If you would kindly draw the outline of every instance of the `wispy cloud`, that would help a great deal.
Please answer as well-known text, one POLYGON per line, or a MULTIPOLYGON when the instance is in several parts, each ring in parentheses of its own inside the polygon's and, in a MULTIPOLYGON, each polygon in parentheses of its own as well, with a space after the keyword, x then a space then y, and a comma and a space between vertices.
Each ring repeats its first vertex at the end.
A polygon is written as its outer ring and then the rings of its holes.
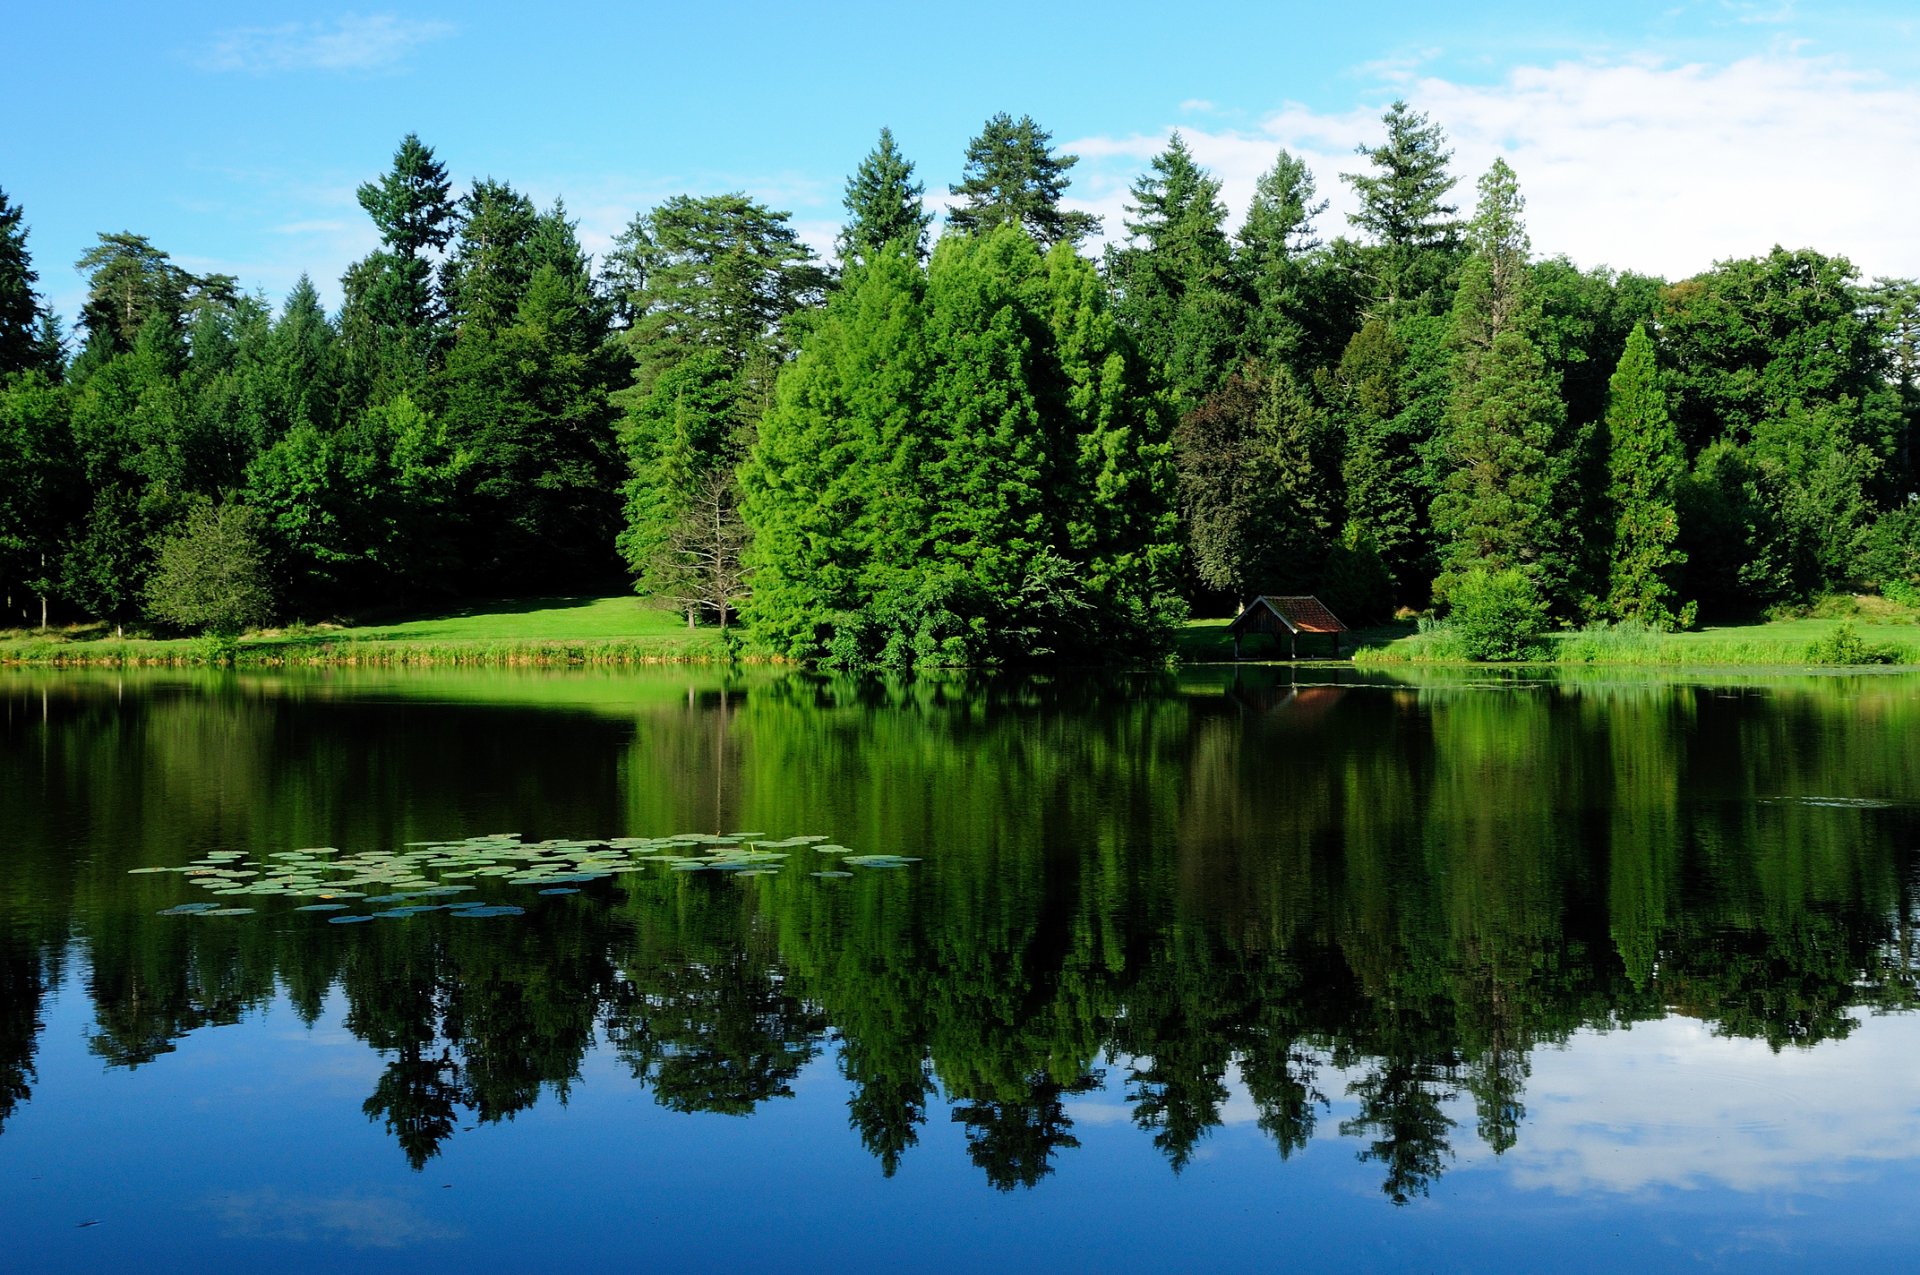
POLYGON ((451 35, 455 29, 450 23, 406 18, 394 14, 346 15, 332 21, 300 22, 232 29, 219 34, 195 61, 202 69, 260 75, 293 71, 364 72, 390 70, 399 66, 416 48, 451 35))
MULTIPOLYGON (((1776 243, 1848 256, 1866 274, 1920 275, 1920 247, 1908 233, 1900 211, 1911 203, 1911 175, 1888 157, 1920 154, 1920 88, 1853 69, 1839 60, 1780 49, 1728 64, 1675 64, 1652 58, 1523 66, 1492 83, 1467 83, 1434 75, 1417 75, 1392 89, 1444 127, 1455 151, 1456 198, 1469 212, 1475 178, 1498 156, 1505 156, 1521 177, 1535 247, 1579 261, 1684 278, 1724 259, 1765 253, 1776 243)), ((1379 143, 1379 106, 1329 113, 1289 104, 1248 129, 1180 127, 1191 150, 1218 177, 1237 224, 1258 178, 1283 146, 1308 163, 1332 207, 1319 228, 1325 237, 1346 232, 1353 194, 1338 176, 1364 165, 1354 148, 1379 143)), ((1071 139, 1065 146, 1083 156, 1072 194, 1116 229, 1130 180, 1166 141, 1163 133, 1071 139)))

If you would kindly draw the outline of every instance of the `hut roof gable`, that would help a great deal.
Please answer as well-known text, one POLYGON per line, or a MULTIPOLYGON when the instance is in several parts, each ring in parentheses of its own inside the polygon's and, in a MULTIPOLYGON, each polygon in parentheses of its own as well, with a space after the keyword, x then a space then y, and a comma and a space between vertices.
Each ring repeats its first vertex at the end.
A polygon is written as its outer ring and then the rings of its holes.
POLYGON ((1269 628, 1272 620, 1276 620, 1291 633, 1338 633, 1347 631, 1347 627, 1316 597, 1259 595, 1230 623, 1229 632, 1237 634, 1251 629, 1258 631, 1269 628))

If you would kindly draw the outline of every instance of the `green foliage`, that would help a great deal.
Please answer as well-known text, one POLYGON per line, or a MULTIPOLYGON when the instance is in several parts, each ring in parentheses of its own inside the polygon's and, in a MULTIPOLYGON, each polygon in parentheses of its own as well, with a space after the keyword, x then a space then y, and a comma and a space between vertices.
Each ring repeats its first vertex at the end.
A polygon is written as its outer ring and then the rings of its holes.
POLYGON ((562 207, 536 218, 525 246, 532 269, 515 299, 511 322, 496 328, 476 319, 461 326, 449 354, 442 383, 448 439, 469 458, 480 552, 469 554, 467 566, 486 575, 492 588, 597 582, 613 569, 611 548, 619 520, 618 486, 620 467, 611 393, 626 380, 627 363, 609 340, 609 313, 596 292, 562 207))
POLYGON ((66 395, 38 371, 0 377, 0 597, 10 603, 11 617, 26 618, 28 594, 44 599, 57 588, 63 534, 78 510, 80 469, 73 448, 66 395))
POLYGON ((1349 521, 1328 551, 1315 594, 1350 627, 1362 627, 1378 623, 1392 616, 1394 601, 1392 578, 1380 554, 1377 543, 1365 526, 1357 521, 1349 521))
POLYGON ((1104 305, 1093 268, 1062 245, 1043 260, 1025 234, 1009 226, 985 235, 943 238, 925 274, 901 251, 850 273, 785 374, 743 474, 745 516, 754 533, 751 618, 756 635, 784 655, 865 663, 1016 661, 1081 649, 1091 622, 1110 646, 1151 645, 1178 609, 1169 589, 1175 556, 1170 457, 1161 416, 1104 305))
POLYGON ((1246 353, 1258 360, 1283 362, 1300 373, 1313 364, 1316 330, 1325 326, 1325 299, 1316 288, 1320 243, 1314 234, 1313 221, 1329 207, 1326 199, 1317 199, 1314 178, 1304 162, 1283 149, 1259 180, 1240 232, 1235 267, 1250 301, 1246 353))
POLYGON ((1908 501, 1881 514, 1868 534, 1865 551, 1860 561, 1862 575, 1877 586, 1885 597, 1910 605, 1920 603, 1920 502, 1908 501))
POLYGON ((1285 368, 1266 373, 1251 364, 1182 420, 1173 435, 1192 567, 1206 585, 1244 598, 1255 594, 1299 592, 1318 580, 1329 551, 1332 521, 1339 506, 1337 444, 1326 415, 1285 368))
POLYGON ((96 359, 133 350, 143 329, 153 320, 165 325, 171 335, 177 335, 182 325, 188 291, 196 283, 192 275, 173 264, 168 254, 154 247, 145 237, 126 232, 99 235, 99 242, 76 261, 74 268, 88 276, 88 292, 79 320, 87 330, 90 349, 96 359))
POLYGON ((848 219, 836 243, 843 265, 854 266, 869 262, 890 243, 904 243, 918 259, 926 258, 927 232, 932 217, 923 204, 924 184, 913 180, 914 165, 899 152, 890 129, 882 127, 877 144, 849 177, 842 202, 848 219))
POLYGON ((1675 546, 1679 531, 1674 492, 1686 472, 1679 436, 1666 410, 1665 399, 1659 387, 1653 347, 1643 325, 1635 325, 1614 376, 1606 422, 1611 451, 1609 495, 1614 515, 1608 608, 1615 618, 1639 620, 1663 628, 1676 624, 1675 572, 1686 560, 1675 546))
POLYGON ((1897 663, 1901 654, 1892 646, 1869 643, 1862 638, 1850 621, 1842 621, 1824 638, 1808 645, 1806 659, 1811 664, 1853 666, 1897 663))
POLYGON ((1446 309, 1450 282, 1460 256, 1460 227, 1455 217, 1457 206, 1444 201, 1456 182, 1447 170, 1451 157, 1442 128, 1403 101, 1394 101, 1382 118, 1388 134, 1381 146, 1357 148, 1372 166, 1373 172, 1341 175, 1354 189, 1359 205, 1351 220, 1373 240, 1368 259, 1374 279, 1373 294, 1380 313, 1389 318, 1408 313, 1441 313, 1446 309))
POLYGON ((22 208, 10 202, 4 190, 0 188, 0 378, 32 368, 51 375, 58 367, 49 365, 42 335, 43 325, 53 318, 35 288, 38 278, 26 244, 28 233, 22 208))
POLYGON ((184 518, 161 535, 155 547, 154 566, 145 588, 148 608, 156 618, 183 629, 203 631, 215 637, 230 637, 270 619, 274 606, 262 519, 257 511, 237 503, 218 505, 199 501, 189 508, 184 518))
POLYGON ((736 193, 704 198, 673 196, 645 215, 636 217, 615 243, 606 263, 606 277, 618 318, 627 325, 625 340, 640 365, 643 385, 670 364, 696 350, 716 350, 737 367, 757 360, 776 363, 792 345, 787 321, 820 298, 828 277, 789 223, 787 214, 736 193))
POLYGON ((1134 182, 1126 225, 1130 238, 1126 247, 1109 247, 1105 270, 1115 293, 1115 319, 1133 335, 1143 357, 1161 372, 1177 411, 1189 410, 1219 383, 1242 343, 1246 312, 1225 229, 1226 210, 1219 200, 1220 184, 1199 167, 1176 131, 1166 150, 1152 159, 1151 172, 1134 182))
POLYGON ((1526 661, 1546 658, 1549 653, 1544 638, 1549 612, 1530 575, 1517 567, 1494 570, 1475 567, 1460 575, 1450 591, 1446 623, 1464 658, 1477 661, 1526 661))
POLYGON ((1058 206, 1069 181, 1065 173, 1078 162, 1078 156, 1053 154, 1048 147, 1052 136, 1024 114, 1017 122, 1003 111, 988 118, 981 134, 969 142, 961 181, 948 189, 962 201, 946 214, 949 227, 961 233, 981 233, 1006 224, 1021 227, 1044 249, 1062 241, 1074 245, 1099 232, 1101 219, 1089 213, 1064 210, 1058 206))

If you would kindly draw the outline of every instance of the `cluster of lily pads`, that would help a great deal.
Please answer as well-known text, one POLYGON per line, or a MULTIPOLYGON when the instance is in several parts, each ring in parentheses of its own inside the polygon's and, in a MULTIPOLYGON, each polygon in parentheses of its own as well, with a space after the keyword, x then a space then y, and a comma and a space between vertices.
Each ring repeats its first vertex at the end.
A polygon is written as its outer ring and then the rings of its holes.
POLYGON ((328 919, 339 925, 443 911, 468 919, 520 915, 524 908, 463 897, 488 884, 535 888, 545 896, 577 894, 579 884, 656 867, 675 872, 715 872, 744 877, 778 874, 794 850, 829 856, 809 876, 828 879, 852 877, 848 868, 896 869, 918 860, 909 856, 857 853, 822 836, 796 836, 773 841, 758 833, 709 834, 685 833, 667 837, 523 842, 517 833, 499 833, 460 840, 410 843, 401 850, 369 850, 349 854, 331 846, 279 852, 251 858, 239 851, 215 851, 181 867, 132 868, 132 874, 177 873, 222 901, 184 903, 161 911, 161 915, 236 916, 254 912, 241 899, 304 900, 293 911, 341 914, 328 919), (392 905, 371 913, 352 910, 361 905, 392 905))

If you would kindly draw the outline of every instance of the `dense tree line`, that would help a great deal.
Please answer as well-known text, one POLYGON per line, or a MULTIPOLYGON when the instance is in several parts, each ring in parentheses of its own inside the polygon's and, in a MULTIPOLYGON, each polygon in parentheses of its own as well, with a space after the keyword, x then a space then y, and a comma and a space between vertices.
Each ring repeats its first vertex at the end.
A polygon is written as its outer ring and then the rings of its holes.
POLYGON ((1122 233, 1094 260, 1081 251, 1100 221, 1062 205, 1074 163, 1031 118, 996 114, 970 144, 938 242, 913 167, 887 130, 848 180, 837 263, 821 262, 782 213, 744 195, 676 196, 637 216, 596 269, 567 215, 489 177, 458 196, 435 151, 411 134, 359 197, 382 246, 347 270, 334 316, 304 278, 277 310, 227 276, 194 276, 140 234, 108 233, 76 263, 89 287, 70 339, 41 298, 23 213, 0 192, 0 585, 15 624, 65 617, 210 630, 423 603, 436 596, 600 587, 622 578, 697 623, 746 618, 757 641, 780 654, 853 663, 953 663, 1152 650, 1188 608, 1217 613, 1253 592, 1317 591, 1353 622, 1410 609, 1495 606, 1548 621, 1632 620, 1663 627, 1755 612, 1849 585, 1914 599, 1920 582, 1914 431, 1920 416, 1920 285, 1861 278, 1848 261, 1805 249, 1725 262, 1676 283, 1535 254, 1518 175, 1496 160, 1463 214, 1443 129, 1401 101, 1343 180, 1357 199, 1349 234, 1323 238, 1316 175, 1282 150, 1236 230, 1210 176, 1177 133, 1132 186, 1122 233), (217 563, 234 587, 197 586, 217 563))

